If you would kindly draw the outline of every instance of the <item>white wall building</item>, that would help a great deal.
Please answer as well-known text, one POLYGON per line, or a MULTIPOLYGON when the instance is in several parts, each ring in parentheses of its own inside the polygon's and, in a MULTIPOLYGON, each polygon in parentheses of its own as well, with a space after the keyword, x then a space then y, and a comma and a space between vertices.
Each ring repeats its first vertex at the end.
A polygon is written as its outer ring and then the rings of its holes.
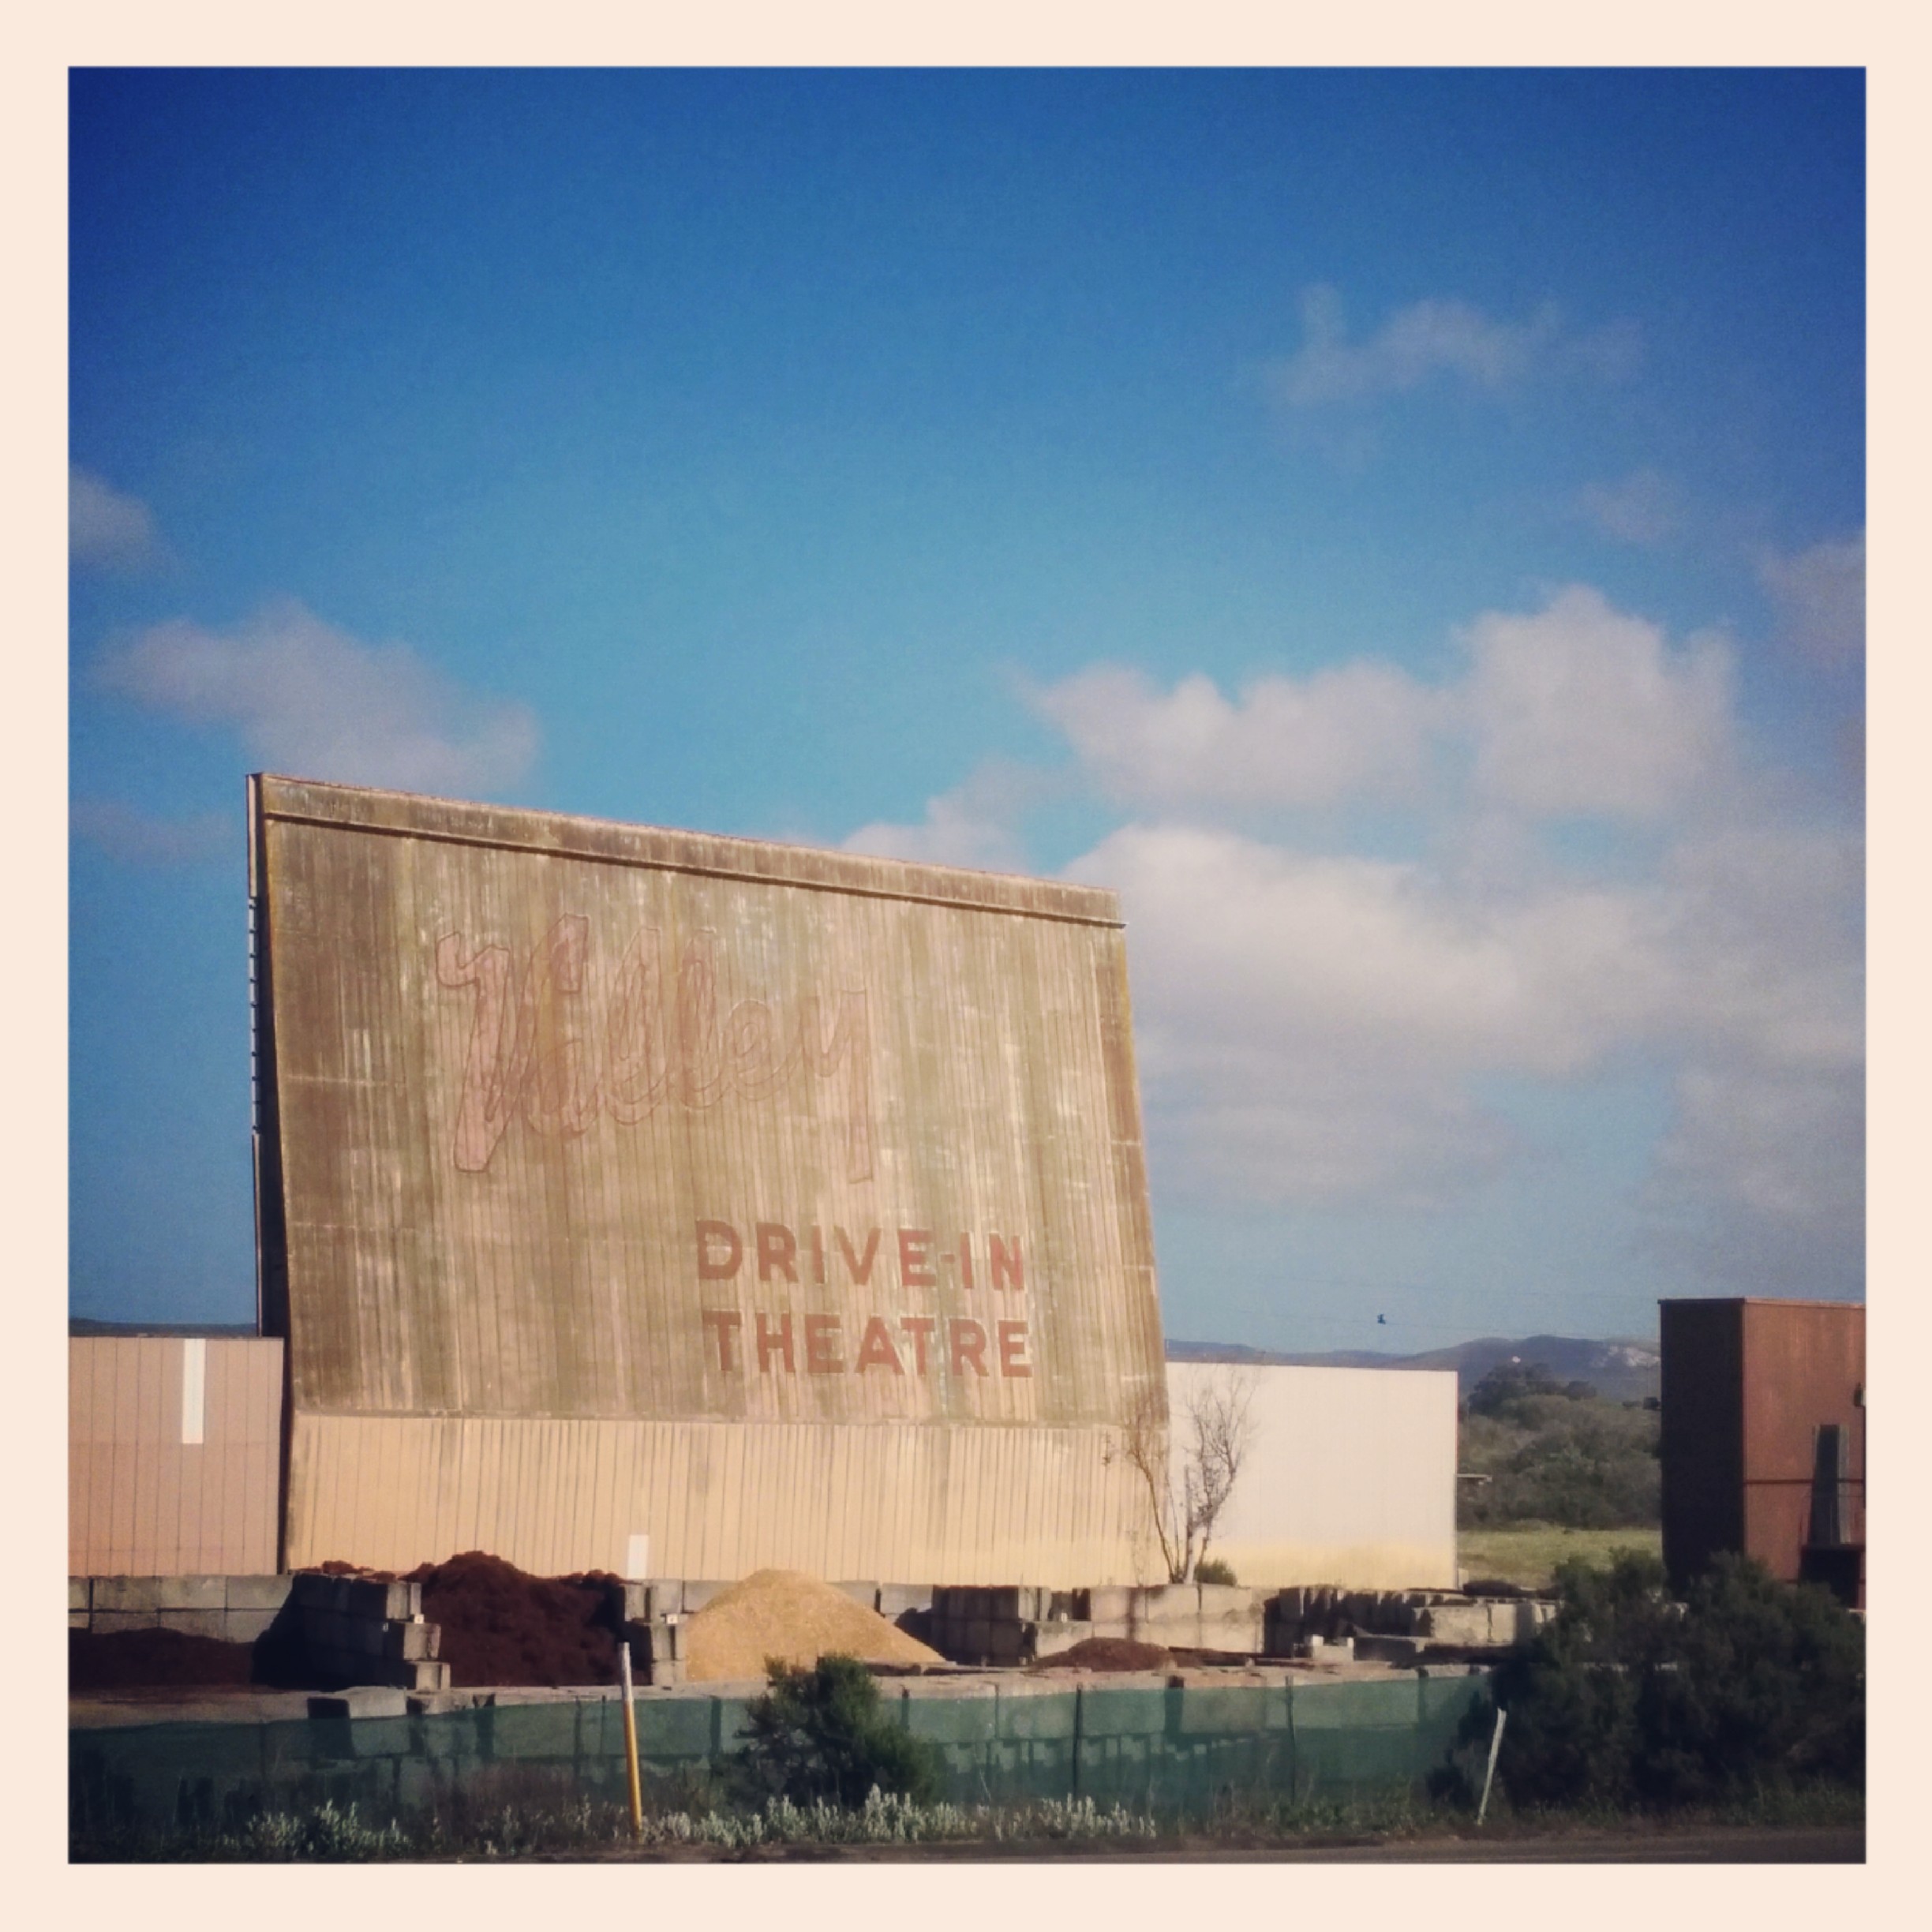
POLYGON ((1457 1583, 1455 1477, 1458 1445, 1457 1376, 1451 1372, 1169 1362, 1166 1374, 1176 1453, 1185 1447, 1190 1393, 1218 1378, 1241 1376, 1252 1383, 1253 1441, 1240 1478, 1218 1526, 1208 1555, 1230 1563, 1241 1584, 1333 1585, 1365 1588, 1454 1588, 1457 1583))

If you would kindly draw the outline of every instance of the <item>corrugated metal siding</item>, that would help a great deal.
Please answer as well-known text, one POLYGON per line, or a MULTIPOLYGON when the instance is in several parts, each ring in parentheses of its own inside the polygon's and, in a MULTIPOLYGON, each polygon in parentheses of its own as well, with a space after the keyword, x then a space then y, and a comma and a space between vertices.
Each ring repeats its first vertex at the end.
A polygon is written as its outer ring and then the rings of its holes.
POLYGON ((69 1573, 75 1575, 270 1574, 276 1570, 283 1344, 276 1339, 210 1338, 192 1342, 174 1337, 78 1337, 69 1339, 69 1573), (200 1443, 184 1441, 184 1359, 191 1348, 204 1350, 200 1443))
POLYGON ((1864 1541, 1865 1418, 1855 1398, 1865 1379, 1865 1308, 1861 1305, 1765 1301, 1747 1301, 1743 1310, 1743 1387, 1744 1548, 1780 1578, 1796 1579, 1809 1527, 1817 1432, 1825 1425, 1843 1430, 1849 1452, 1846 1542, 1864 1541))
POLYGON ((1113 894, 1086 888, 263 778, 256 837, 268 960, 296 1452, 289 1528, 291 1560, 541 1544, 530 1511, 553 1515, 572 1566, 615 1563, 605 1537, 649 1529, 660 1570, 679 1548, 716 1549, 714 1575, 779 1558, 822 1572, 962 1581, 1058 1580, 1069 1544, 1097 1552, 1080 1581, 1126 1574, 1127 1491, 1069 1470, 1104 1462, 1134 1391, 1163 1383, 1122 937, 1113 894), (698 1222, 728 1225, 743 1252, 729 1279, 700 1275, 698 1222), (791 1321, 792 1363, 757 1367, 759 1318, 791 1321), (1000 1322, 1024 1323, 1026 1374, 1002 1372, 1000 1322), (983 1373, 946 1346, 953 1321, 983 1330, 983 1373), (631 1424, 713 1424, 672 1431, 646 1469, 631 1424), (1020 1252, 1024 1283, 994 1286, 993 1237, 1020 1252), (930 1235, 929 1282, 902 1264, 901 1230, 930 1235), (759 1224, 799 1277, 759 1279, 759 1224), (689 1530, 625 1520, 639 1495, 689 1530), (904 1319, 936 1324, 921 1374, 904 1319), (837 1369, 813 1372, 806 1322, 837 1369), (320 1426, 353 1417, 395 1424, 376 1431, 320 1426), (724 1366, 721 1324, 734 1322, 737 1362, 724 1366))
POLYGON ((1232 1371, 1217 1364, 1170 1363, 1166 1372, 1176 1435, 1184 1447, 1189 1391, 1231 1376, 1249 1382, 1254 1437, 1244 1469, 1218 1525, 1209 1554, 1229 1563, 1243 1585, 1329 1585, 1363 1589, 1455 1588, 1457 1563, 1455 1481, 1458 1445, 1457 1378, 1453 1372, 1376 1370, 1294 1365, 1255 1366, 1232 1371))
POLYGON ((1099 1432, 1035 1425, 1024 1428, 553 1419, 297 1416, 291 1440, 290 1563, 295 1567, 334 1558, 390 1569, 482 1548, 538 1574, 624 1569, 630 1537, 648 1533, 655 1574, 725 1578, 773 1564, 838 1578, 1074 1586, 1144 1580, 1152 1574, 1132 1547, 1144 1506, 1138 1484, 1099 1432))

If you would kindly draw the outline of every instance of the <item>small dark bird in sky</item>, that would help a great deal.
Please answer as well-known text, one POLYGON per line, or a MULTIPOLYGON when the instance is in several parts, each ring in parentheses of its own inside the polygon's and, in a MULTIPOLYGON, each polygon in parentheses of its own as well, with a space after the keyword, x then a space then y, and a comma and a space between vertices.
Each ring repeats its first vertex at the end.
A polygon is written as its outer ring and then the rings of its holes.
POLYGON ((1378 1325, 1387 1325, 1387 1314, 1378 1314, 1377 1320, 1378 1325))

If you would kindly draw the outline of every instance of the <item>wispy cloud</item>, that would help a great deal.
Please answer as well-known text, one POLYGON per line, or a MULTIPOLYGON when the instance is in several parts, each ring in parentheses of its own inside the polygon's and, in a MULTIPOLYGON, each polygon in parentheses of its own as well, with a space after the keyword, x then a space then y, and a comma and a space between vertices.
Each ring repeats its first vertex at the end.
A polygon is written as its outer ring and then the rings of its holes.
POLYGON ((1621 542, 1648 547, 1662 544, 1681 529, 1685 515, 1681 495, 1676 487, 1653 469, 1639 468, 1616 482, 1587 484, 1578 494, 1578 507, 1582 515, 1605 536, 1621 542))
POLYGON ((80 798, 72 803, 69 815, 69 833, 123 863, 166 868, 196 863, 238 853, 242 846, 240 821, 215 814, 201 814, 185 820, 153 818, 116 800, 80 798))
POLYGON ((239 732, 250 758, 264 766, 300 776, 412 789, 489 796, 516 784, 533 767, 541 738, 535 716, 525 705, 483 698, 459 685, 403 643, 370 646, 321 620, 296 601, 271 604, 228 633, 215 632, 182 619, 155 627, 100 660, 95 675, 102 687, 197 724, 231 726, 239 732))
POLYGON ((1271 388, 1279 402, 1295 409, 1356 402, 1413 391, 1433 380, 1445 380, 1478 391, 1496 394, 1518 384, 1539 369, 1568 365, 1609 376, 1625 373, 1636 360, 1639 342, 1633 325, 1621 323, 1580 334, 1568 328, 1555 305, 1544 303, 1522 322, 1496 320, 1457 298, 1427 298, 1393 312, 1372 335, 1351 342, 1339 293, 1320 284, 1305 291, 1302 298, 1303 346, 1268 370, 1271 388))
POLYGON ((69 467, 69 559, 73 564, 132 570, 152 567, 165 559, 152 515, 146 504, 116 490, 96 475, 77 467, 69 467))
POLYGON ((1057 786, 1050 775, 1007 759, 994 758, 982 763, 960 785, 929 799, 923 819, 911 825, 878 821, 864 825, 843 841, 844 849, 856 852, 985 870, 1015 871, 1026 868, 1019 826, 1025 811, 1057 786))
POLYGON ((1760 560, 1759 575, 1777 611, 1780 640, 1827 668, 1859 662, 1866 649, 1866 543, 1863 531, 1853 537, 1822 543, 1791 556, 1768 553, 1760 560))
POLYGON ((1360 661, 1298 680, 1275 676, 1254 681, 1232 702, 1204 675, 1187 677, 1165 693, 1136 670, 1103 665, 1028 694, 1032 708, 1060 728, 1102 793, 1120 803, 1166 805, 1208 800, 1232 805, 1319 805, 1360 796, 1403 796, 1414 793, 1425 773, 1430 734, 1444 722, 1443 696, 1390 666, 1360 661))

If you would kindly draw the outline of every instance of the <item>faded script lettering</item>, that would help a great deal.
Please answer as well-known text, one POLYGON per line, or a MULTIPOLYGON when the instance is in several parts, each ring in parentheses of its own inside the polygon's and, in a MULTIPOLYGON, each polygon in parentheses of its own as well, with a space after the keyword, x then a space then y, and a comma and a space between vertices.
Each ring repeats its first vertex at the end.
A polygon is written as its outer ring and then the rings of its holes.
POLYGON ((467 1173, 486 1170, 514 1116, 543 1135, 569 1137, 582 1134, 603 1111, 621 1125, 635 1125, 667 1102, 706 1109, 733 1093, 751 1103, 771 1099, 793 1080, 844 1080, 847 1179, 865 1180, 873 1174, 873 1130, 867 996, 863 988, 837 993, 827 1028, 822 993, 802 994, 788 1020, 767 1002, 747 998, 720 1015, 714 933, 698 930, 687 939, 672 978, 666 975, 659 930, 642 927, 620 954, 601 1002, 591 985, 590 921, 584 915, 561 916, 520 963, 504 944, 470 945, 457 932, 442 936, 434 949, 437 979, 444 988, 470 990, 474 1005, 452 1150, 455 1167, 467 1173))

